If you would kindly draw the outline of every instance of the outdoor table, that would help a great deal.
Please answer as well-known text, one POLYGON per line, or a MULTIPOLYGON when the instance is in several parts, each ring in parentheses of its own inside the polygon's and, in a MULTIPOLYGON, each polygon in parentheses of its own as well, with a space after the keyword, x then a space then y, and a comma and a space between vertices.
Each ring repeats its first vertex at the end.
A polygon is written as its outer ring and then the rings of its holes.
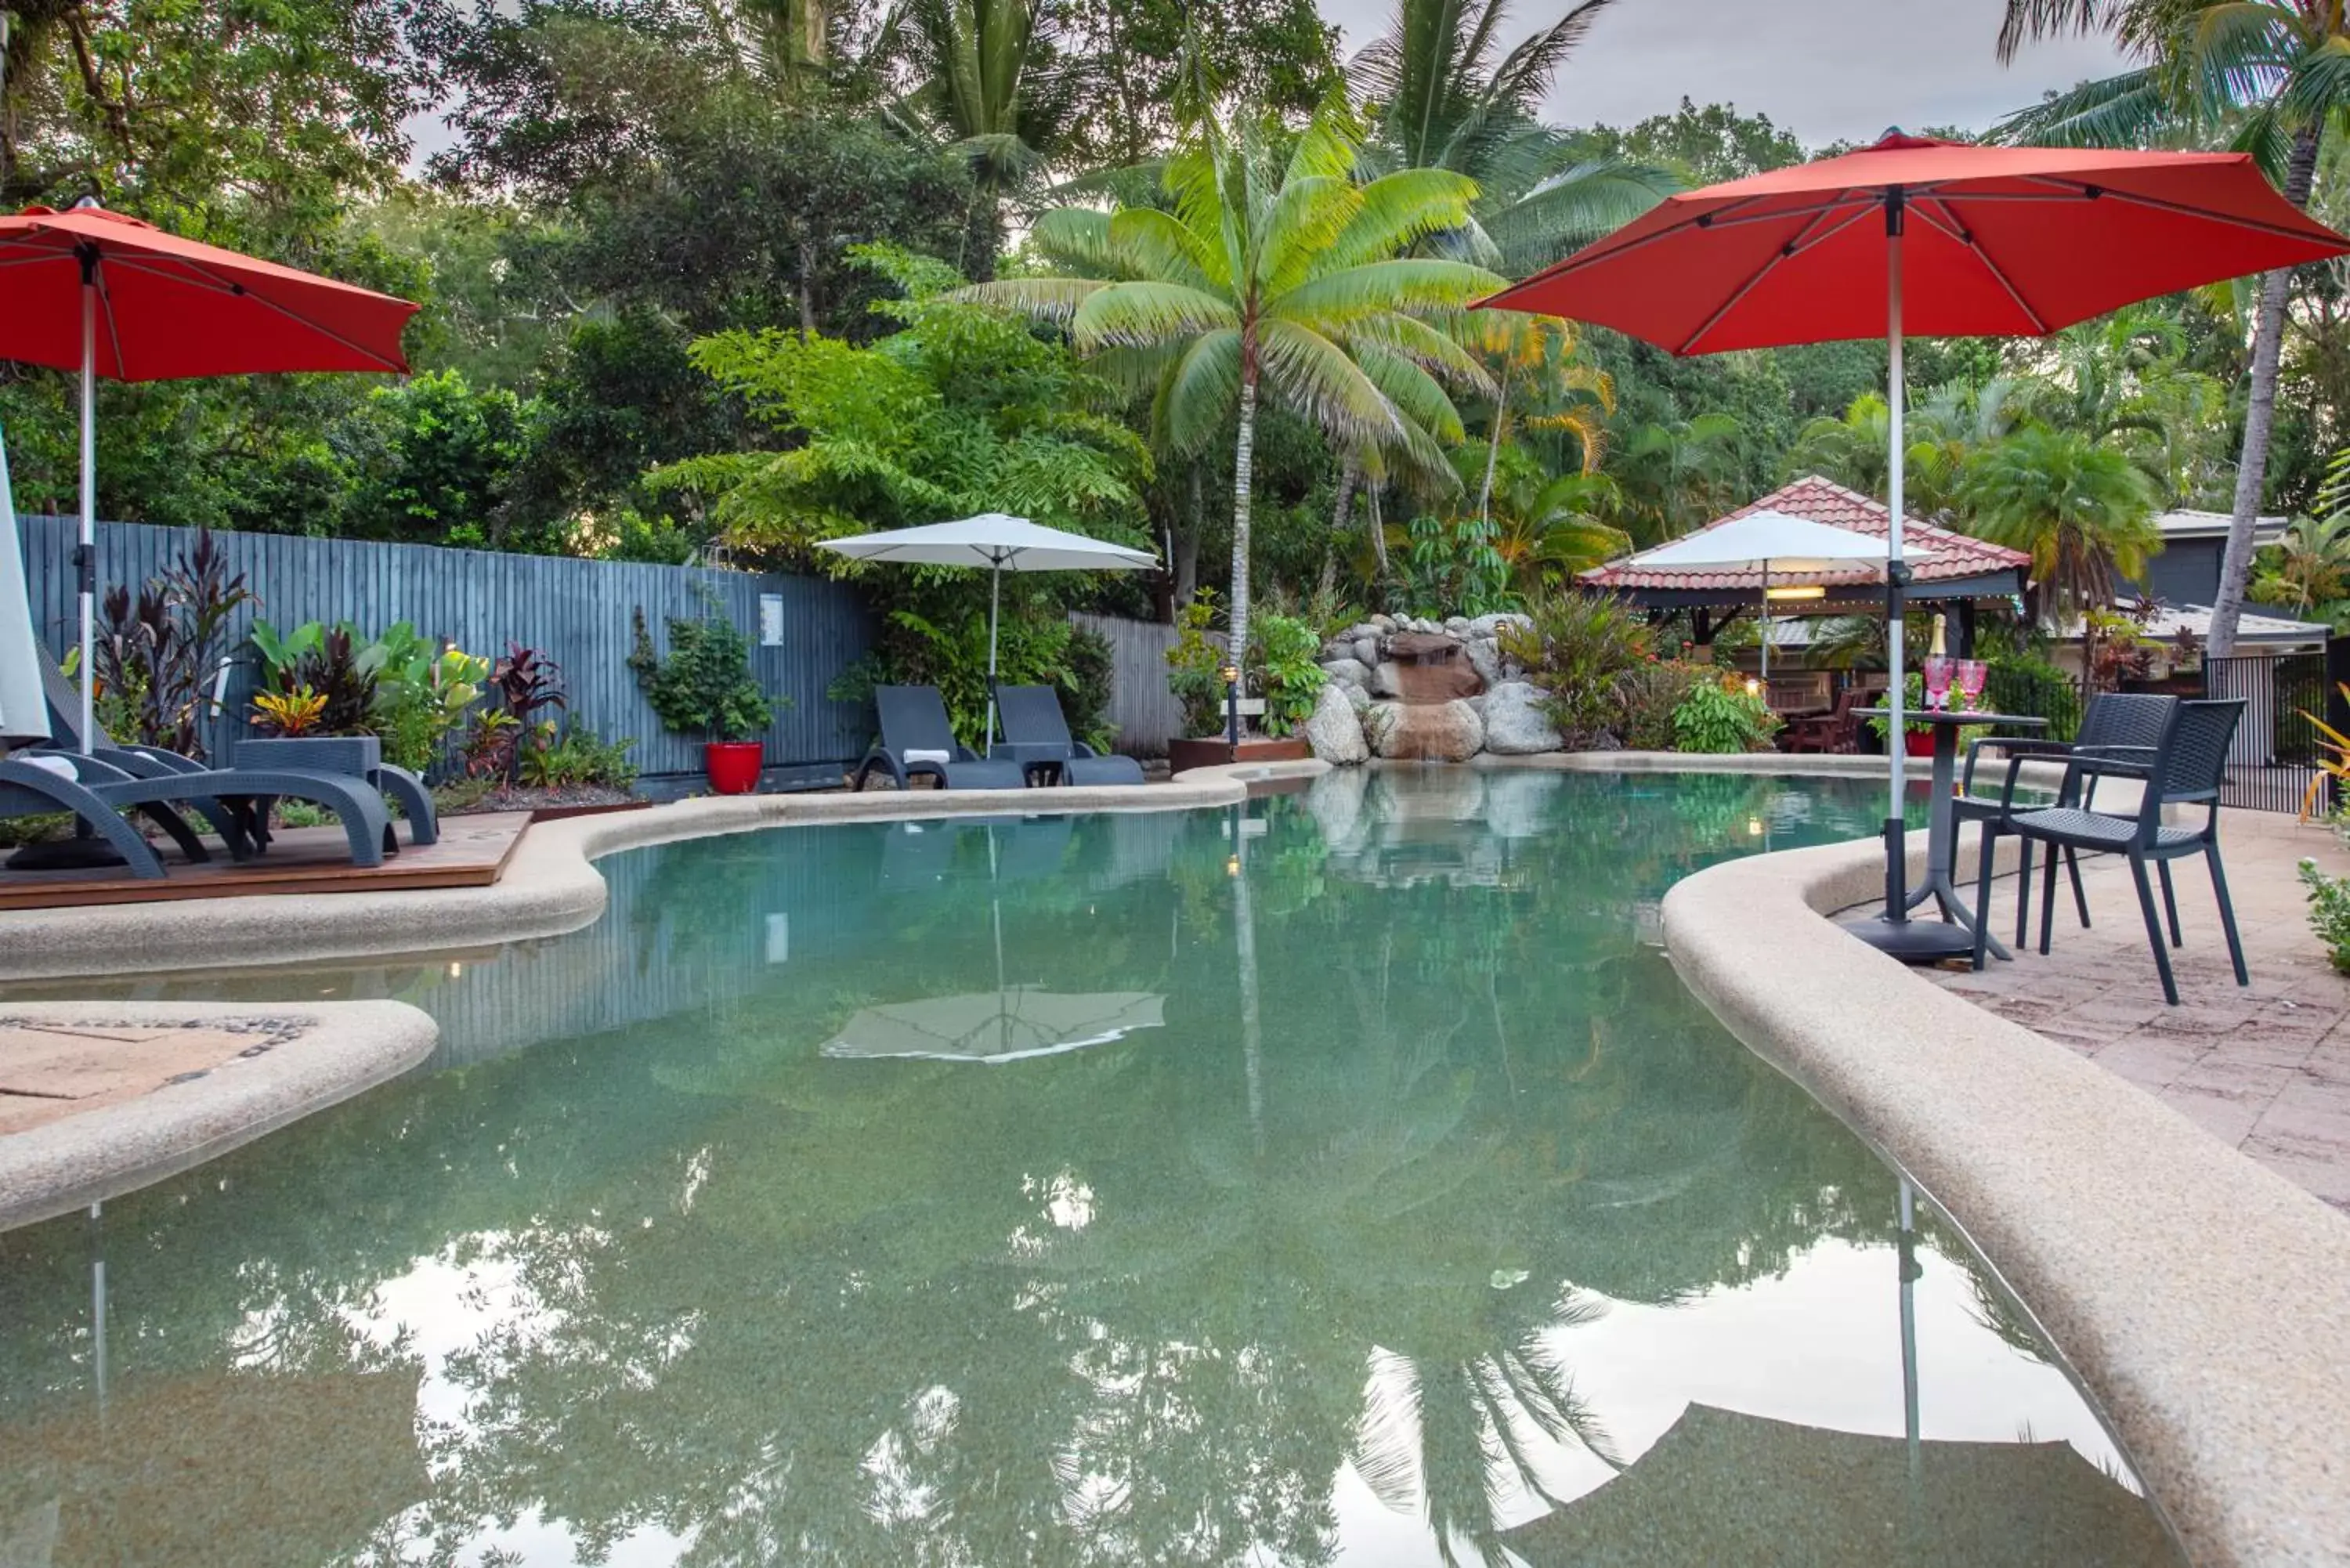
POLYGON ((1066 748, 1058 742, 1018 742, 998 741, 992 748, 991 756, 1012 760, 1021 764, 1032 785, 1040 783, 1050 784, 1058 782, 1066 748))
MULTIPOLYGON (((1903 721, 1930 725, 1933 741, 1930 773, 1928 873, 1923 884, 1907 897, 1905 909, 1915 909, 1930 897, 1936 901, 1942 919, 1965 935, 1965 941, 1953 947, 1950 957, 1971 952, 1973 929, 1979 915, 1961 899, 1953 879, 1956 842, 1955 795, 1956 759, 1960 731, 1973 727, 2046 728, 2045 719, 1979 711, 1904 709, 1903 721)), ((1879 707, 1856 710, 1861 717, 1890 719, 1888 709, 1879 707)), ((1993 937, 1987 941, 1988 951, 2003 960, 2012 957, 1993 937)), ((1887 744, 1902 744, 1903 736, 1893 736, 1887 744)))

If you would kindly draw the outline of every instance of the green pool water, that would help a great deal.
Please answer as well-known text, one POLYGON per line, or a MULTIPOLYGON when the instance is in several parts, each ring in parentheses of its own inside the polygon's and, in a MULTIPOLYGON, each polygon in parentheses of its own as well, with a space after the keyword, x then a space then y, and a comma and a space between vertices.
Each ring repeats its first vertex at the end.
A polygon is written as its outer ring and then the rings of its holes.
POLYGON ((1736 1044, 1687 995, 1658 946, 1657 901, 1675 879, 1723 857, 1869 834, 1882 797, 1856 782, 1428 771, 1344 774, 1229 811, 775 829, 613 857, 608 914, 574 936, 411 963, 120 981, 114 994, 274 1001, 395 995, 442 1021, 442 1052, 421 1072, 94 1214, 0 1235, 0 1564, 1319 1564, 1760 1563, 2167 1563, 2176 1558, 2123 1459, 2022 1313, 1954 1234, 1925 1215, 1905 1241, 1894 1174, 1804 1095, 1736 1044), (1905 1257, 1918 1442, 1908 1444, 1903 1339, 1905 1257))

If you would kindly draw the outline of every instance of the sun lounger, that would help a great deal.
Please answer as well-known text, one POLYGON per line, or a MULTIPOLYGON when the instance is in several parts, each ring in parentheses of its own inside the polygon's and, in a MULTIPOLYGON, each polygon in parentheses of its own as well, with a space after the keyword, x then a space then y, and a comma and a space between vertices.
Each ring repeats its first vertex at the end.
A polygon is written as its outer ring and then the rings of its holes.
POLYGON ((910 788, 912 777, 931 776, 942 787, 956 789, 1016 789, 1025 787, 1025 774, 1015 761, 983 759, 954 740, 942 699, 936 688, 922 686, 879 686, 873 693, 881 730, 880 740, 858 764, 851 787, 862 791, 872 772, 886 772, 900 790, 910 788))
POLYGON ((1072 736, 1056 694, 1047 686, 1004 686, 996 689, 1006 746, 1024 764, 1048 762, 1058 765, 1062 784, 1080 786, 1139 785, 1145 783, 1144 773, 1136 759, 1121 755, 1102 755, 1072 736))

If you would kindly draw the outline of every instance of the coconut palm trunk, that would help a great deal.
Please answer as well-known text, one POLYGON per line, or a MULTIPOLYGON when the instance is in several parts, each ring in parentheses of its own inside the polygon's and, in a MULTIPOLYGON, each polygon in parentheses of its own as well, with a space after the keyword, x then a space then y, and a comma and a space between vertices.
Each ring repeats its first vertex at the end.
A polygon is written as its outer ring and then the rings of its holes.
POLYGON ((1251 500, 1255 411, 1257 400, 1256 348, 1253 332, 1244 335, 1237 409, 1238 431, 1235 455, 1232 553, 1229 622, 1232 667, 1240 670, 1245 686, 1250 607, 1251 500))
MULTIPOLYGON (((2256 522, 2264 492, 2290 279, 2289 269, 2277 269, 2264 277, 2257 321, 2243 440, 2231 519, 2208 639, 2209 656, 2225 659, 2232 654, 2253 556, 2256 522)), ((2306 209, 2312 192, 2322 128, 2310 125, 2296 134, 2282 193, 2298 208, 2306 209)))

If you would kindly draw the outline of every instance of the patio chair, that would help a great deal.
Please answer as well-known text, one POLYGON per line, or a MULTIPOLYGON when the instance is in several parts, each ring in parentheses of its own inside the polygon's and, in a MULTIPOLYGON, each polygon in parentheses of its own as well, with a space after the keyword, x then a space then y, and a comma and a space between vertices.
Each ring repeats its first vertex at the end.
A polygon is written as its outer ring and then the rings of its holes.
MULTIPOLYGON (((1981 737, 1969 744, 1953 807, 1954 822, 1980 825, 1979 888, 1986 887, 1998 836, 2008 830, 2021 767, 2026 760, 2075 759, 2100 763, 2095 769, 2068 770, 2054 805, 2095 810, 2095 790, 2100 776, 2142 779, 2178 700, 2163 694, 2102 693, 2093 697, 2073 742, 2010 737, 1981 737), (2007 762, 2006 773, 1996 797, 1977 792, 1976 773, 1983 747, 1999 747, 2007 762)), ((2050 850, 2063 857, 2081 927, 2087 929, 2092 923, 2074 847, 2050 850)), ((1988 949, 1988 903, 1979 895, 1974 968, 1983 968, 1988 949)), ((2021 947, 2028 941, 2028 887, 2019 900, 2016 942, 2021 947)), ((2032 873, 2033 845, 2026 839, 2018 875, 2027 884, 2032 873)), ((2158 865, 2168 893, 2169 871, 2166 861, 2158 865)))
MULTIPOLYGON (((2050 951, 2056 857, 2061 849, 2126 855, 2167 1003, 2176 1006, 2179 998, 2168 949, 2182 942, 2168 861, 2200 853, 2207 863, 2238 985, 2250 983, 2218 845, 2219 807, 2229 747, 2246 704, 2241 701, 2178 701, 2149 758, 2118 766, 2101 758, 2075 756, 2068 763, 2065 794, 2074 790, 2074 774, 2121 773, 2144 779, 2141 801, 2134 815, 2125 817, 2067 805, 2015 814, 2006 818, 2005 830, 2049 846, 2043 881, 2039 951, 2050 951), (2198 827, 2165 826, 2166 807, 2202 805, 2205 818, 2198 827), (2162 869, 2163 914, 2158 915, 2148 873, 2149 862, 2162 869)), ((2019 877, 2019 908, 2029 893, 2019 877)), ((1987 878, 1979 878, 1979 896, 1987 896, 1987 878)))
POLYGON ((1104 756, 1072 736, 1056 695, 1050 687, 1001 685, 995 688, 1006 746, 1022 763, 1050 763, 1058 765, 1063 784, 1080 786, 1143 784, 1146 779, 1139 761, 1118 754, 1104 756))
POLYGON ((1839 695, 1833 708, 1828 712, 1792 717, 1784 732, 1787 751, 1791 753, 1849 753, 1856 751, 1859 721, 1855 711, 1869 705, 1880 693, 1871 690, 1852 687, 1839 695))
POLYGON ((936 688, 925 686, 878 686, 873 690, 881 738, 860 762, 852 777, 852 789, 862 791, 874 770, 887 772, 900 791, 910 788, 913 777, 932 776, 940 787, 958 789, 1024 789, 1025 774, 1020 764, 1009 760, 983 759, 954 740, 941 697, 936 688))

